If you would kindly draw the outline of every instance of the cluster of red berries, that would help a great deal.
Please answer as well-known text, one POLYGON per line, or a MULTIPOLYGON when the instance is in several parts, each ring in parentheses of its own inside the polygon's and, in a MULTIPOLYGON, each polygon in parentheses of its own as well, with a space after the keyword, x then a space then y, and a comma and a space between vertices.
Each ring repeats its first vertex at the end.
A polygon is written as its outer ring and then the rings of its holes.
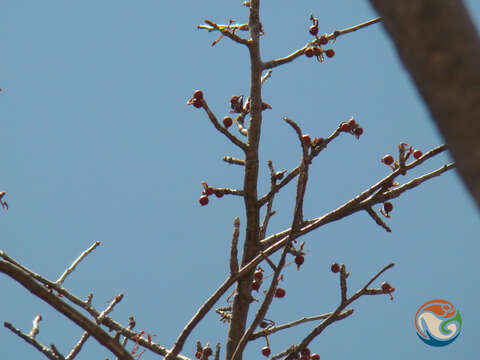
MULTIPOLYGON (((389 154, 387 154, 381 158, 381 162, 393 168, 394 169, 398 167, 398 164, 395 160, 393 156, 389 154)), ((410 154, 417 160, 423 156, 423 152, 421 150, 415 149, 416 150, 411 149, 410 150, 407 154, 407 158, 410 154)))
MULTIPOLYGON (((260 288, 263 282, 263 270, 260 266, 254 273, 252 285, 252 290, 258 291, 260 288)), ((284 298, 286 294, 286 290, 282 288, 278 287, 277 288, 274 295, 274 296, 278 298, 284 298)))
POLYGON ((200 90, 196 90, 193 94, 192 98, 190 98, 187 102, 188 105, 192 105, 196 108, 199 108, 203 107, 204 102, 203 99, 203 92, 200 90))
POLYGON ((200 359, 203 357, 201 356, 207 357, 207 358, 213 354, 213 350, 207 345, 202 351, 198 351, 195 353, 195 357, 198 359, 200 359))
POLYGON ((318 25, 319 23, 318 18, 313 17, 313 15, 310 15, 310 19, 314 24, 309 28, 309 33, 314 36, 315 36, 317 40, 318 46, 312 46, 305 49, 304 53, 307 57, 311 57, 316 56, 318 61, 323 62, 324 60, 323 53, 329 58, 331 58, 335 55, 335 51, 332 49, 323 50, 321 45, 327 45, 329 41, 328 37, 326 34, 319 37, 318 34, 319 30, 318 25))
POLYGON ((320 46, 312 46, 314 47, 309 47, 305 49, 304 53, 306 57, 310 57, 317 56, 317 60, 319 61, 323 61, 323 52, 329 58, 330 58, 334 57, 335 53, 336 52, 332 49, 323 50, 320 46))
POLYGON ((223 197, 224 194, 221 191, 217 190, 212 189, 214 188, 209 187, 207 183, 204 181, 202 181, 203 190, 202 193, 203 194, 199 199, 199 203, 203 206, 207 205, 209 202, 209 196, 213 194, 215 194, 215 196, 219 198, 223 197))
POLYGON ((352 134, 356 136, 358 138, 357 139, 363 134, 364 130, 358 124, 353 117, 347 122, 343 122, 340 124, 340 128, 343 132, 347 132, 352 134))
POLYGON ((312 140, 309 134, 305 134, 303 135, 302 136, 302 142, 307 146, 314 148, 318 146, 321 146, 325 140, 323 139, 325 138, 315 138, 312 140))

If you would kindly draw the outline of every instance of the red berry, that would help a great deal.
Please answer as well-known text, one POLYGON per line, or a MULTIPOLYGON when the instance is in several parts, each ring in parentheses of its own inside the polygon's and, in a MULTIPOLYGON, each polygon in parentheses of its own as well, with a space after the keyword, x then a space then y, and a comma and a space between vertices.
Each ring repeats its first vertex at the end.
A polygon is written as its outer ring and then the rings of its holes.
POLYGON ((363 134, 363 128, 359 127, 358 127, 353 130, 354 134, 358 137, 363 134))
POLYGON ((391 155, 385 155, 381 160, 384 164, 389 165, 393 164, 394 160, 393 156, 391 155))
POLYGON ((329 49, 325 51, 325 53, 328 58, 332 58, 335 54, 334 50, 333 49, 329 49))
POLYGON ((297 270, 299 270, 301 266, 304 262, 304 256, 302 255, 297 255, 294 260, 297 266, 297 270))
POLYGON ((314 47, 313 49, 315 57, 316 56, 320 56, 322 55, 322 51, 320 47, 314 47))
POLYGON ((320 358, 319 354, 315 353, 311 355, 310 359, 313 360, 320 360, 320 358))
POLYGON ((355 128, 357 124, 356 123, 353 117, 348 121, 347 125, 348 124, 349 125, 351 129, 355 128))
POLYGON ((199 203, 203 206, 207 205, 209 201, 208 196, 206 195, 204 195, 199 198, 199 203))
POLYGON ((334 273, 338 273, 340 270, 340 265, 337 263, 333 263, 331 266, 331 271, 334 273))
POLYGON ((418 150, 414 150, 413 155, 413 156, 415 159, 419 159, 423 155, 422 151, 421 151, 417 149, 418 150))
POLYGON ((311 144, 311 139, 309 135, 307 134, 302 136, 302 140, 305 145, 310 146, 311 144))
POLYGON ((328 42, 328 38, 324 35, 322 35, 319 39, 319 43, 322 45, 326 45, 328 42))
POLYGON ((203 354, 199 351, 198 350, 195 354, 195 357, 198 359, 200 359, 202 355, 203 354))
POLYGON ((315 36, 316 35, 318 34, 318 25, 312 25, 309 29, 310 34, 315 36))
POLYGON ((200 100, 204 99, 203 98, 203 92, 200 90, 196 90, 193 94, 193 98, 200 100))
POLYGON ((301 355, 304 356, 308 356, 306 357, 310 356, 310 350, 307 348, 305 348, 301 350, 301 355))
POLYGON ((306 52, 304 52, 307 57, 313 57, 314 53, 314 49, 311 47, 308 48, 304 51, 306 52))
POLYGON ((277 288, 275 292, 275 297, 279 298, 283 298, 286 294, 286 293, 285 289, 281 288, 277 288))
POLYGON ((259 281, 254 280, 252 284, 252 290, 254 290, 258 292, 259 289, 261 284, 259 281))
POLYGON ((345 132, 349 132, 351 129, 350 125, 348 123, 344 122, 342 122, 340 126, 341 130, 345 132))
POLYGON ((224 116, 223 123, 226 128, 229 128, 233 123, 233 121, 231 117, 226 116, 225 118, 224 116))
POLYGON ((264 356, 268 357, 270 355, 271 351, 270 347, 268 346, 264 346, 266 347, 263 347, 261 351, 264 356))
POLYGON ((203 355, 205 355, 207 357, 212 355, 213 353, 212 349, 210 347, 206 347, 208 348, 203 349, 203 355))
POLYGON ((390 202, 385 202, 383 205, 385 212, 388 213, 392 211, 393 209, 393 204, 390 202))
POLYGON ((381 285, 381 287, 384 293, 387 293, 392 292, 392 288, 393 289, 389 283, 387 282, 383 282, 381 285))
POLYGON ((260 270, 258 270, 254 272, 254 279, 260 281, 263 279, 263 272, 260 270))
POLYGON ((219 191, 215 191, 214 193, 217 198, 219 198, 223 197, 224 193, 223 195, 223 192, 219 191))
POLYGON ((193 103, 194 107, 199 108, 201 108, 203 105, 203 99, 199 98, 194 98, 193 103))

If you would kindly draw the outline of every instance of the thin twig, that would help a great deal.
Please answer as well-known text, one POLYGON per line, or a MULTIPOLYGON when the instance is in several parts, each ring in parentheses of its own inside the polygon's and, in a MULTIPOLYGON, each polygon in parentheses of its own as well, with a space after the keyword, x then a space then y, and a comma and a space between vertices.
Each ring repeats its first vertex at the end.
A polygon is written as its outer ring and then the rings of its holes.
POLYGON ((81 350, 84 344, 88 339, 90 336, 88 332, 84 332, 79 340, 72 349, 71 352, 67 355, 65 359, 68 360, 73 360, 78 354, 81 350))
POLYGON ((249 44, 249 40, 240 37, 233 32, 229 31, 228 29, 230 25, 224 26, 226 27, 221 27, 215 23, 207 19, 204 22, 209 25, 216 30, 221 32, 221 34, 240 44, 247 45, 249 44))
POLYGON ((64 281, 69 274, 74 271, 77 265, 90 253, 98 246, 101 244, 99 241, 96 241, 91 247, 86 250, 74 261, 70 267, 66 269, 66 270, 60 277, 56 282, 57 285, 62 285, 64 281))
POLYGON ((32 323, 33 323, 33 326, 29 334, 29 335, 33 340, 39 332, 39 323, 42 319, 42 317, 39 313, 34 319, 32 323))
POLYGON ((391 232, 392 231, 390 227, 386 225, 386 224, 371 207, 366 207, 365 209, 367 212, 378 225, 384 228, 387 232, 391 232))
POLYGON ((65 358, 56 347, 54 344, 50 344, 50 346, 52 350, 52 351, 56 357, 57 359, 61 360, 65 360, 65 358))
MULTIPOLYGON (((283 330, 305 323, 318 320, 322 320, 328 318, 332 314, 331 312, 324 314, 310 317, 306 317, 296 320, 292 322, 272 327, 262 330, 256 333, 252 334, 250 340, 254 340, 258 338, 267 336, 277 332, 283 330)), ((353 314, 354 310, 352 309, 348 309, 338 315, 339 319, 343 319, 353 314)))
POLYGON ((216 117, 210 109, 207 104, 205 100, 203 102, 203 107, 207 114, 210 120, 217 130, 222 133, 233 143, 245 151, 247 150, 247 145, 228 131, 228 129, 221 125, 218 121, 216 117))
POLYGON ((238 240, 239 236, 240 220, 238 216, 237 216, 234 221, 234 229, 232 237, 231 249, 230 258, 230 274, 233 275, 237 273, 239 268, 238 261, 238 240))
POLYGON ((226 163, 233 164, 243 166, 245 165, 245 161, 241 159, 236 158, 229 156, 224 156, 223 159, 223 161, 228 162, 226 163))
POLYGON ((99 314, 96 320, 97 324, 100 324, 106 315, 110 313, 114 308, 123 298, 124 294, 122 293, 121 293, 114 297, 114 298, 106 309, 99 314))

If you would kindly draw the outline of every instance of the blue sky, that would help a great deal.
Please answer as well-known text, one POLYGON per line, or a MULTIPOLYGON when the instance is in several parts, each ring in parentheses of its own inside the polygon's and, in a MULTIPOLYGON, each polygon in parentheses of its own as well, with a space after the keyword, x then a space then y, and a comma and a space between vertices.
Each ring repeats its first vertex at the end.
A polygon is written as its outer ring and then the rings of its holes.
MULTIPOLYGON (((96 240, 103 243, 66 281, 65 286, 83 299, 93 291, 95 307, 102 310, 119 291, 126 295, 112 316, 127 325, 130 313, 136 317, 138 329, 157 334, 155 340, 168 348, 199 306, 228 274, 228 258, 233 219, 239 215, 244 235, 243 201, 236 197, 213 198, 205 208, 198 205, 202 179, 217 187, 242 187, 242 169, 221 162, 224 155, 242 156, 210 123, 204 113, 185 104, 195 89, 202 89, 211 109, 221 118, 227 114, 229 96, 249 93, 248 51, 226 39, 213 47, 209 46, 218 35, 195 29, 204 20, 246 22, 248 12, 239 1, 85 1, 79 2, 6 0, 0 6, 1 167, 0 190, 5 190, 10 209, 0 213, 0 249, 48 278, 56 280, 68 265, 96 240)), ((383 266, 393 261, 397 265, 381 278, 396 287, 394 302, 386 296, 363 298, 354 304, 355 315, 331 326, 310 347, 324 359, 379 358, 402 359, 408 356, 425 359, 478 358, 479 291, 476 286, 479 222, 478 212, 455 172, 449 172, 394 200, 393 217, 387 221, 394 231, 388 234, 362 213, 321 228, 305 237, 307 253, 305 264, 298 273, 292 265, 284 272, 287 297, 275 301, 267 317, 281 323, 334 310, 339 300, 338 278, 329 271, 332 261, 345 263, 350 273, 349 291, 355 291, 383 266), (424 302, 435 298, 448 299, 458 307, 463 319, 462 335, 452 344, 443 348, 431 348, 419 341, 413 326, 413 315, 424 302)), ((366 131, 359 141, 348 135, 341 136, 318 157, 311 170, 304 215, 313 218, 334 209, 389 173, 379 158, 394 151, 402 140, 425 152, 443 142, 380 23, 340 38, 333 46, 336 56, 322 63, 303 57, 274 71, 264 87, 263 98, 274 108, 264 113, 261 149, 260 194, 268 190, 268 158, 278 170, 295 168, 301 155, 295 135, 281 119, 284 115, 296 120, 306 134, 327 137, 341 121, 353 116, 366 131)), ((262 58, 266 60, 287 55, 310 40, 308 16, 311 12, 320 18, 320 33, 352 26, 377 16, 366 1, 348 0, 325 2, 305 0, 298 6, 289 1, 264 2, 261 13, 265 34, 262 38, 262 58)), ((0 318, 28 332, 35 314, 43 314, 38 340, 45 344, 53 343, 66 355, 82 331, 4 275, 0 279, 0 318)), ((225 344, 226 326, 211 313, 192 335, 182 353, 193 357, 195 341, 225 344)), ((1 359, 39 358, 43 355, 2 327, 0 334, 1 359)), ((292 183, 275 201, 270 234, 289 227, 295 188, 292 183)), ((273 354, 300 340, 312 326, 306 325, 269 338, 273 354)), ((452 160, 443 154, 417 168, 405 180, 427 173, 452 160)), ((90 338, 78 359, 106 357, 108 353, 90 338)), ((245 353, 250 357, 261 358, 262 339, 252 342, 245 353)), ((467 2, 478 27, 480 22, 480 4, 472 0, 467 2)), ((155 358, 147 352, 142 359, 155 358)))

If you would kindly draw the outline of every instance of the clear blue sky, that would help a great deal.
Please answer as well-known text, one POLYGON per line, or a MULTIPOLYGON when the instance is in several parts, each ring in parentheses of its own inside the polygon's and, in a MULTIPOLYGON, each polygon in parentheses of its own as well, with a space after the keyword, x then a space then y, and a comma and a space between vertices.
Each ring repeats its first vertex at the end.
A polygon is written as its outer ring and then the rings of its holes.
MULTIPOLYGON (((5 190, 10 209, 0 213, 0 249, 53 281, 94 240, 103 243, 68 279, 64 285, 83 298, 94 291, 94 305, 100 310, 120 291, 126 295, 112 316, 127 325, 130 313, 136 317, 138 329, 158 334, 155 340, 169 348, 196 309, 226 277, 233 218, 240 215, 244 235, 243 201, 236 197, 214 198, 207 207, 198 206, 202 179, 217 187, 242 187, 241 168, 221 162, 223 155, 242 155, 212 127, 204 113, 185 104, 195 88, 203 89, 209 105, 221 119, 227 113, 229 96, 248 93, 249 81, 248 51, 225 38, 214 48, 209 45, 218 35, 195 29, 206 18, 222 23, 231 18, 244 23, 249 13, 239 1, 38 1, 6 0, 0 6, 0 52, 1 165, 0 190, 5 190)), ((388 222, 394 233, 387 233, 363 213, 323 227, 303 239, 309 252, 300 273, 292 265, 284 272, 287 297, 275 301, 267 317, 281 323, 334 310, 339 300, 338 278, 329 271, 332 261, 344 262, 350 272, 349 289, 355 291, 389 261, 397 264, 375 284, 388 280, 396 289, 393 302, 386 296, 363 298, 354 305, 355 315, 328 328, 310 347, 324 359, 380 358, 469 359, 478 357, 479 290, 477 285, 480 222, 477 210, 455 172, 449 172, 394 200, 393 216, 388 222), (464 320, 461 337, 445 348, 431 348, 419 341, 412 323, 417 308, 429 299, 445 298, 457 306, 464 320)), ((401 140, 425 151, 443 142, 380 24, 340 38, 333 46, 337 56, 321 64, 305 57, 275 70, 263 89, 264 98, 274 109, 264 112, 260 183, 261 194, 268 188, 267 159, 271 159, 278 170, 293 168, 301 156, 294 133, 280 118, 290 116, 311 136, 328 136, 340 122, 354 116, 366 132, 358 142, 353 136, 342 135, 321 154, 312 167, 304 216, 317 217, 337 207, 388 173, 389 169, 378 161, 385 154, 394 153, 401 140)), ((376 16, 367 1, 304 1, 299 4, 289 1, 264 2, 261 13, 265 34, 262 40, 262 56, 265 60, 286 55, 310 41, 308 16, 312 12, 319 17, 321 34, 360 23, 376 16)), ((0 277, 0 318, 28 332, 36 313, 44 316, 38 340, 45 344, 53 343, 66 355, 83 332, 4 275, 0 277)), ((194 332, 183 353, 193 357, 195 341, 225 344, 226 326, 212 313, 194 332)), ((0 354, 2 359, 36 359, 44 356, 3 327, 0 331, 0 354)), ((295 191, 292 184, 277 198, 270 233, 289 227, 295 191)), ((312 325, 306 325, 270 338, 273 354, 300 340, 312 325)), ((78 359, 104 358, 108 353, 90 338, 78 359)), ((420 176, 452 160, 444 154, 416 169, 411 176, 420 176)), ((259 358, 264 339, 249 344, 248 358, 259 358)), ((480 4, 473 0, 467 1, 478 26, 480 22, 480 4)), ((142 359, 154 359, 148 352, 142 359)))

